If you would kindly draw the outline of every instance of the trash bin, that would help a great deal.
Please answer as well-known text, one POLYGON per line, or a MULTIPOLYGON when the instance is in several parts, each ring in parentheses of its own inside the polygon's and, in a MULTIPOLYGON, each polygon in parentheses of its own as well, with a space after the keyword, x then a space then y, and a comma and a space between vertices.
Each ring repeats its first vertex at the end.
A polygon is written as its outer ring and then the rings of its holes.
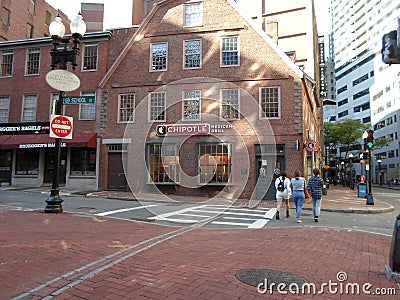
POLYGON ((325 184, 323 184, 322 193, 322 195, 327 195, 327 185, 325 184))
POLYGON ((390 254, 389 260, 390 268, 391 266, 393 272, 400 272, 400 215, 398 215, 395 222, 392 239, 390 254))
POLYGON ((358 186, 358 197, 365 198, 367 195, 367 185, 364 183, 359 183, 358 186))

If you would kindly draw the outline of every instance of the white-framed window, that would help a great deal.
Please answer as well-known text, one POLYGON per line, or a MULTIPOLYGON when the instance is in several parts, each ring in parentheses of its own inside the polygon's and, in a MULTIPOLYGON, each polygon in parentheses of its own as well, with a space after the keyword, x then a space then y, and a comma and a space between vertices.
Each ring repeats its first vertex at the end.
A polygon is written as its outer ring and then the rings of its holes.
POLYGON ((222 89, 221 92, 221 117, 226 120, 236 119, 240 118, 239 114, 240 108, 240 94, 239 89, 222 89))
MULTIPOLYGON (((50 107, 49 116, 49 120, 51 119, 51 115, 55 115, 56 113, 56 108, 57 102, 59 98, 59 92, 53 92, 55 93, 51 93, 50 100, 50 107)), ((65 115, 66 107, 66 105, 63 105, 62 108, 62 115, 65 115)))
POLYGON ((118 122, 121 123, 134 122, 135 99, 135 93, 128 93, 126 94, 120 94, 119 97, 119 105, 118 122))
POLYGON ((193 40, 185 40, 184 43, 184 68, 187 69, 194 69, 201 68, 202 62, 202 44, 201 39, 197 39, 193 40))
POLYGON ((215 185, 222 184, 226 184, 232 182, 232 144, 224 143, 205 143, 203 144, 199 144, 199 149, 198 151, 199 155, 198 159, 199 163, 199 184, 211 184, 215 185))
POLYGON ((183 91, 183 119, 188 120, 200 120, 201 118, 201 91, 199 90, 193 90, 189 91, 183 91))
POLYGON ((39 74, 40 66, 40 48, 28 48, 27 51, 26 60, 25 75, 37 75, 39 74))
POLYGON ((9 120, 10 99, 10 96, 0 96, 0 123, 7 123, 9 120))
POLYGON ((82 63, 82 71, 96 71, 98 67, 98 45, 96 44, 85 44, 83 48, 82 63))
POLYGON ((221 66, 239 66, 240 64, 240 56, 239 41, 239 37, 237 36, 232 36, 228 37, 222 37, 221 40, 221 66))
POLYGON ((168 44, 166 43, 153 43, 155 44, 151 44, 151 64, 150 71, 163 71, 167 70, 167 66, 168 60, 167 58, 168 54, 168 44))
POLYGON ((261 87, 260 90, 260 119, 273 118, 280 118, 281 116, 280 103, 280 87, 261 87))
POLYGON ((157 184, 170 184, 179 183, 180 178, 179 176, 180 172, 179 157, 179 145, 173 144, 168 144, 165 143, 161 144, 146 144, 147 155, 146 156, 149 176, 148 180, 157 184))
POLYGON ((14 51, 12 50, 7 50, 5 51, 1 51, 0 54, 0 77, 8 77, 12 76, 13 66, 14 51))
MULTIPOLYGON (((79 120, 95 120, 96 116, 96 106, 95 102, 93 103, 83 104, 79 104, 79 120)), ((96 95, 94 91, 88 91, 84 92, 81 92, 81 96, 94 96, 96 95)))
POLYGON ((37 105, 38 96, 36 94, 32 94, 30 95, 24 95, 23 102, 23 106, 21 120, 23 122, 36 121, 36 117, 37 105))
POLYGON ((186 3, 185 6, 185 17, 184 26, 187 27, 202 26, 203 24, 203 19, 202 2, 201 1, 199 2, 186 3))
POLYGON ((164 92, 152 92, 154 93, 150 93, 149 100, 149 120, 152 121, 165 121, 166 119, 166 93, 164 92))

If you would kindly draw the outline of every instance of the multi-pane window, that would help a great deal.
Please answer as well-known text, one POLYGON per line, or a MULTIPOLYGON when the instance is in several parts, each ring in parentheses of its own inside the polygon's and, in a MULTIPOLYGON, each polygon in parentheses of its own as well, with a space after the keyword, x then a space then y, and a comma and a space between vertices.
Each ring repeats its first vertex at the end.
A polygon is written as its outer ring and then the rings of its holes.
POLYGON ((23 107, 21 121, 23 122, 36 121, 36 116, 37 104, 38 96, 36 95, 24 95, 23 103, 23 107))
POLYGON ((82 70, 86 71, 90 71, 97 70, 98 60, 98 45, 96 44, 86 44, 84 47, 83 51, 82 64, 82 70))
POLYGON ((191 3, 185 4, 185 27, 201 26, 202 24, 202 20, 203 16, 202 11, 202 2, 197 2, 199 3, 191 3))
POLYGON ((237 37, 223 37, 221 41, 221 66, 238 66, 239 64, 239 38, 237 37))
POLYGON ((149 181, 156 183, 179 183, 179 146, 174 144, 147 144, 147 161, 149 176, 149 181))
POLYGON ((260 118, 279 118, 280 116, 280 88, 278 87, 265 87, 260 89, 260 105, 261 109, 260 114, 260 118))
POLYGON ((238 119, 239 117, 239 90, 237 89, 225 89, 221 90, 221 117, 225 119, 238 119))
MULTIPOLYGON (((90 103, 86 104, 80 104, 79 119, 82 120, 95 120, 96 114, 96 104, 94 103, 90 103)), ((84 96, 95 96, 95 92, 91 91, 87 91, 89 92, 82 92, 81 95, 84 96)))
POLYGON ((166 111, 165 113, 166 107, 166 96, 165 92, 154 92, 150 94, 150 104, 149 111, 150 115, 149 117, 150 121, 165 121, 166 119, 166 111))
POLYGON ((200 120, 201 95, 201 91, 197 90, 193 90, 195 91, 184 91, 183 94, 183 112, 184 114, 183 119, 190 120, 200 120))
POLYGON ((151 44, 151 71, 162 71, 167 69, 167 52, 168 46, 167 48, 167 43, 154 43, 156 44, 151 44))
POLYGON ((127 94, 120 94, 119 97, 119 110, 118 121, 121 122, 133 122, 134 120, 135 97, 135 96, 134 92, 127 94))
POLYGON ((201 61, 202 57, 201 52, 201 40, 199 39, 197 40, 192 40, 184 41, 184 68, 201 68, 201 61))
POLYGON ((200 184, 224 184, 232 181, 231 176, 232 166, 231 162, 232 148, 232 144, 216 143, 208 143, 206 144, 200 144, 199 147, 199 178, 200 184))
POLYGON ((11 50, 7 51, 4 51, 0 52, 1 57, 0 62, 0 75, 1 77, 12 76, 13 66, 13 64, 14 52, 11 50))
POLYGON ((10 98, 9 96, 0 96, 0 123, 7 123, 9 119, 10 98))
POLYGON ((31 48, 27 50, 26 65, 25 74, 28 75, 35 75, 39 74, 40 58, 40 48, 31 48))

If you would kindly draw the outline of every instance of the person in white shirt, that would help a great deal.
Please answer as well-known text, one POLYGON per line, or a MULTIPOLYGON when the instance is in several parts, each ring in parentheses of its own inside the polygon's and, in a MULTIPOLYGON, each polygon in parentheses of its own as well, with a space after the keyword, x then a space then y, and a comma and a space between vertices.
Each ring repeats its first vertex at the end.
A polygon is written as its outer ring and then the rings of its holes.
POLYGON ((290 185, 290 181, 287 177, 286 178, 287 174, 285 171, 281 171, 281 176, 276 179, 275 182, 276 193, 277 205, 276 220, 280 220, 280 210, 283 202, 285 203, 286 209, 286 217, 290 217, 289 208, 290 208, 289 204, 289 200, 291 193, 290 185))

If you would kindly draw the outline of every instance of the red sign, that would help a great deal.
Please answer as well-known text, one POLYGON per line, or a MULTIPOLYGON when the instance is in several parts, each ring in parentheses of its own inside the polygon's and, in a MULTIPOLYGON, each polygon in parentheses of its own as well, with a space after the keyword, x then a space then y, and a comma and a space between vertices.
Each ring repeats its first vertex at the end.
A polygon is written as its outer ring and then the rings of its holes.
POLYGON ((158 136, 172 135, 206 135, 210 134, 210 124, 175 124, 173 125, 158 125, 156 129, 156 132, 158 136))
POLYGON ((306 146, 306 150, 310 152, 315 151, 317 151, 318 150, 317 143, 316 141, 310 140, 308 142, 307 140, 306 146))
POLYGON ((60 115, 52 115, 52 117, 50 123, 50 137, 55 138, 72 139, 73 122, 73 118, 71 117, 64 116, 60 115))

